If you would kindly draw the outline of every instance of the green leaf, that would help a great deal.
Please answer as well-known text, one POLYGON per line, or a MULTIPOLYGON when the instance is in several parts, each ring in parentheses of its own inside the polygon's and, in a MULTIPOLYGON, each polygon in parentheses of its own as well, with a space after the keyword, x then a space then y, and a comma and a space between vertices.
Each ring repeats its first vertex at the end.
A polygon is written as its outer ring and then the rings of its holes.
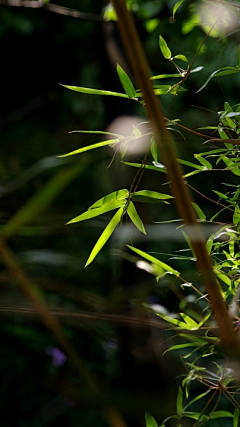
POLYGON ((126 204, 126 199, 128 196, 128 190, 121 190, 114 192, 107 195, 100 199, 91 206, 87 211, 71 220, 66 224, 70 224, 78 222, 96 217, 112 210, 115 209, 122 207, 126 204))
POLYGON ((127 212, 127 213, 134 224, 142 233, 146 234, 146 232, 143 224, 135 208, 134 204, 130 201, 128 205, 127 212))
POLYGON ((151 138, 150 148, 153 159, 155 162, 156 164, 158 161, 158 150, 156 142, 154 137, 151 138))
POLYGON ((198 93, 204 89, 209 82, 213 77, 222 76, 232 74, 239 72, 239 70, 237 68, 233 67, 224 67, 220 69, 213 72, 206 81, 196 93, 198 93))
POLYGON ((155 420, 150 414, 149 412, 145 412, 145 417, 146 427, 158 427, 158 426, 155 420))
POLYGON ((179 54, 175 56, 174 55, 173 59, 179 59, 183 61, 188 63, 188 60, 185 55, 179 54))
POLYGON ((2 231, 3 234, 8 237, 16 233, 21 226, 35 222, 48 207, 63 190, 63 189, 67 187, 72 180, 76 178, 79 174, 83 172, 88 165, 78 164, 77 165, 65 168, 52 177, 39 191, 35 193, 33 197, 29 200, 14 214, 3 228, 2 231))
POLYGON ((91 131, 81 130, 77 130, 69 132, 71 135, 71 133, 75 133, 92 134, 99 134, 115 136, 115 137, 122 138, 123 140, 124 136, 123 135, 117 134, 111 132, 103 131, 95 131, 89 130, 91 131))
POLYGON ((240 70, 240 47, 239 45, 238 52, 238 67, 240 70))
POLYGON ((120 97, 129 98, 127 94, 125 94, 109 91, 95 89, 82 87, 71 86, 67 85, 62 85, 61 83, 61 86, 74 91, 87 94, 98 95, 102 95, 120 97))
POLYGON ((182 77, 181 74, 177 73, 179 74, 163 74, 150 77, 151 80, 154 80, 166 78, 178 78, 182 77))
MULTIPOLYGON (((186 343, 184 344, 175 345, 167 349, 164 353, 165 354, 170 351, 184 349, 182 348, 194 347, 198 346, 194 343, 186 343)), ((205 342, 204 344, 206 344, 205 342)))
POLYGON ((206 169, 204 167, 191 162, 180 159, 177 159, 177 161, 181 164, 192 167, 194 168, 202 171, 206 169))
POLYGON ((198 329, 198 325, 197 322, 196 322, 187 315, 184 313, 180 313, 180 314, 183 319, 187 324, 189 327, 189 328, 193 330, 198 329))
MULTIPOLYGON (((162 164, 161 163, 157 163, 156 166, 148 165, 146 163, 145 168, 146 169, 153 170, 159 172, 166 173, 167 171, 166 167, 162 164)), ((124 164, 128 166, 134 167, 138 168, 141 167, 141 164, 139 163, 121 162, 124 164)))
POLYGON ((202 210, 197 204, 193 202, 192 205, 193 205, 196 212, 200 220, 204 221, 206 220, 206 216, 202 210))
POLYGON ((112 210, 122 207, 125 205, 125 200, 116 200, 118 201, 113 201, 104 205, 100 208, 93 209, 89 208, 89 210, 67 222, 67 225, 86 220, 94 218, 112 210))
POLYGON ((128 97, 132 99, 135 98, 136 94, 136 91, 130 79, 126 73, 118 63, 117 65, 117 71, 119 78, 126 93, 128 97))
POLYGON ((175 13, 176 13, 178 9, 185 0, 180 0, 174 5, 173 12, 173 19, 175 17, 175 13))
POLYGON ((212 412, 214 413, 212 414, 210 419, 222 418, 229 417, 233 418, 233 414, 227 411, 214 411, 216 412, 212 412))
POLYGON ((171 59, 172 54, 171 53, 170 49, 168 47, 166 42, 160 34, 159 39, 159 46, 162 53, 165 59, 171 59))
POLYGON ((118 200, 124 200, 128 197, 129 193, 128 190, 124 189, 123 189, 111 193, 106 196, 103 197, 93 204, 89 209, 93 209, 102 207, 102 206, 115 201, 118 200))
POLYGON ((68 153, 63 155, 57 156, 60 158, 66 157, 88 151, 94 149, 99 148, 105 146, 109 146, 114 145, 119 142, 119 139, 111 139, 113 140, 109 140, 94 144, 87 146, 81 148, 68 153))
POLYGON ((191 241, 189 237, 185 232, 186 231, 182 231, 182 233, 192 253, 195 259, 196 257, 196 256, 192 246, 191 241))
POLYGON ((180 414, 181 414, 181 413, 183 409, 183 392, 181 387, 179 387, 179 389, 177 397, 177 413, 180 414))
POLYGON ((127 247, 139 255, 146 259, 152 263, 157 265, 159 266, 164 270, 171 274, 176 275, 174 276, 178 276, 181 274, 176 270, 175 270, 171 267, 158 259, 136 248, 129 245, 127 245, 127 247))
POLYGON ((155 202, 160 200, 164 200, 173 198, 173 196, 148 190, 140 190, 142 191, 135 192, 132 197, 132 200, 142 202, 155 202))
POLYGON ((240 222, 240 210, 238 206, 236 206, 234 210, 233 219, 233 223, 234 225, 238 225, 240 222))
POLYGON ((233 422, 233 427, 238 427, 238 426, 239 422, 238 424, 239 418, 239 413, 240 413, 238 409, 235 409, 234 413, 233 422))
POLYGON ((107 241, 108 240, 115 229, 120 222, 122 218, 122 216, 124 212, 124 207, 121 207, 116 213, 107 226, 101 235, 94 247, 85 265, 85 267, 89 265, 95 258, 107 241))
POLYGON ((210 162, 209 162, 199 154, 196 154, 194 155, 197 160, 208 170, 211 170, 212 168, 212 166, 210 162))

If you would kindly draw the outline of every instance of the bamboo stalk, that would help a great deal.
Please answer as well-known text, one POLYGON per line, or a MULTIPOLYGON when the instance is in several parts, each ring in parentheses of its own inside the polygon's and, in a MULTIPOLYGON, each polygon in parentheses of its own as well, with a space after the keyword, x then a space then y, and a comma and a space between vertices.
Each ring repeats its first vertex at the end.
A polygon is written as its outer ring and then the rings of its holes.
POLYGON ((115 9, 118 17, 118 25, 121 36, 129 62, 144 99, 148 115, 151 122, 155 138, 164 163, 167 169, 169 178, 171 184, 172 192, 176 199, 176 204, 179 214, 183 218, 193 248, 197 258, 197 263, 211 303, 214 315, 219 326, 223 347, 229 352, 235 352, 238 347, 237 337, 233 329, 226 304, 222 298, 216 278, 205 245, 205 239, 200 226, 197 222, 196 214, 193 207, 189 191, 182 177, 182 169, 177 160, 172 140, 170 134, 165 126, 161 108, 158 100, 154 93, 148 70, 148 67, 144 52, 131 15, 128 11, 124 0, 112 0, 115 9))

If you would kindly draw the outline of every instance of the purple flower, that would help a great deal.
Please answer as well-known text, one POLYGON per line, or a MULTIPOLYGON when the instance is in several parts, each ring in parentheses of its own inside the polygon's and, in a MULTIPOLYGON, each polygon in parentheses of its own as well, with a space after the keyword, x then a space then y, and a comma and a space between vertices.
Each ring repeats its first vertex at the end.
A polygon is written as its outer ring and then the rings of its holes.
POLYGON ((46 354, 52 357, 52 365, 56 367, 62 366, 66 362, 67 358, 65 354, 58 348, 56 347, 48 346, 45 351, 46 351, 46 354))

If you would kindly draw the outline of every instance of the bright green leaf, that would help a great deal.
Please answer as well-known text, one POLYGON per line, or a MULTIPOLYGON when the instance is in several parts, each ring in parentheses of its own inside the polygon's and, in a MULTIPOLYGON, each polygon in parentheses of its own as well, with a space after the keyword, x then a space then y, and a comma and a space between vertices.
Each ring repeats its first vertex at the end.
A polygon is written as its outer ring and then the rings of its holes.
POLYGON ((171 274, 176 275, 174 276, 178 276, 181 274, 176 270, 175 270, 171 267, 158 259, 136 248, 129 245, 127 245, 127 247, 139 255, 146 259, 152 263, 157 265, 159 266, 164 270, 171 274))
POLYGON ((233 427, 238 427, 239 423, 238 424, 240 411, 237 409, 236 408, 234 412, 233 423, 233 427))
POLYGON ((202 210, 197 204, 193 202, 192 205, 193 205, 196 212, 200 220, 204 221, 206 220, 206 216, 202 210))
POLYGON ((124 200, 128 197, 129 193, 128 190, 124 189, 116 191, 115 191, 103 197, 96 202, 92 205, 91 205, 89 209, 92 209, 99 208, 108 203, 114 202, 117 200, 124 200))
POLYGON ((173 19, 175 17, 175 13, 176 13, 178 9, 185 0, 180 0, 174 5, 173 12, 173 19))
POLYGON ((180 314, 183 319, 192 330, 198 329, 198 325, 197 322, 196 322, 187 315, 184 313, 180 313, 180 314))
POLYGON ((85 265, 85 267, 89 265, 95 258, 107 241, 110 237, 117 226, 120 222, 122 218, 122 216, 124 212, 124 207, 121 207, 116 213, 107 226, 104 230, 94 247, 85 265))
POLYGON ((188 60, 185 55, 179 54, 175 56, 174 55, 173 59, 178 59, 188 63, 188 60))
POLYGON ((126 93, 128 97, 132 99, 135 98, 136 92, 136 91, 130 79, 126 73, 118 63, 117 65, 117 71, 119 78, 126 93))
POLYGON ((61 158, 66 157, 88 151, 94 149, 99 148, 105 146, 109 146, 114 145, 119 142, 119 139, 111 139, 113 140, 109 140, 94 144, 87 146, 81 148, 68 153, 63 155, 57 156, 61 158))
POLYGON ((150 414, 149 412, 145 412, 145 417, 146 427, 158 427, 158 426, 155 420, 150 414))
POLYGON ((173 198, 173 196, 148 190, 142 190, 134 193, 132 197, 132 200, 142 202, 155 202, 160 200, 164 200, 173 198))
POLYGON ((139 216, 133 203, 130 201, 127 208, 127 213, 134 224, 142 233, 146 234, 146 232, 143 224, 139 216))
POLYGON ((162 53, 165 59, 171 59, 172 54, 171 53, 170 49, 168 47, 166 42, 160 34, 159 39, 159 46, 162 53))
POLYGON ((118 97, 129 98, 127 94, 125 94, 109 91, 102 90, 89 88, 72 86, 66 85, 60 85, 68 89, 78 92, 87 94, 98 95, 102 95, 113 96, 118 97))
POLYGON ((112 210, 122 207, 125 205, 125 200, 115 200, 117 201, 113 201, 102 206, 103 207, 93 209, 89 208, 89 210, 78 216, 69 221, 67 224, 71 224, 85 220, 91 219, 93 218, 101 215, 112 210))

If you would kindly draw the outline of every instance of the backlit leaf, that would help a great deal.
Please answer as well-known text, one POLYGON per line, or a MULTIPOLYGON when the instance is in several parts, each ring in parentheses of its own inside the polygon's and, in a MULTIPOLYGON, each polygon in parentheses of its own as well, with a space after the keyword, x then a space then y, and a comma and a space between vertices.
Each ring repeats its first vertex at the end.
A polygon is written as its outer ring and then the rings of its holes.
POLYGON ((119 139, 111 139, 113 140, 109 140, 101 142, 87 146, 81 148, 68 153, 63 155, 57 156, 61 158, 73 155, 82 153, 87 151, 105 146, 109 146, 114 145, 119 142, 119 139))
POLYGON ((135 98, 136 92, 136 91, 130 79, 126 73, 118 63, 117 66, 117 71, 119 78, 126 93, 129 98, 135 98))
POLYGON ((129 245, 127 245, 127 247, 139 255, 146 259, 152 263, 157 265, 161 267, 164 270, 176 276, 178 276, 181 274, 176 270, 175 270, 171 267, 165 263, 154 257, 136 248, 129 245))
POLYGON ((120 222, 122 218, 123 212, 124 214, 124 207, 121 207, 116 213, 107 226, 104 230, 94 247, 85 265, 85 267, 89 265, 95 258, 107 241, 108 240, 115 229, 120 222))
POLYGON ((173 12, 173 19, 175 17, 175 13, 176 13, 178 9, 185 0, 180 0, 174 5, 173 12))
POLYGON ((133 203, 130 201, 127 208, 127 213, 134 224, 142 233, 146 234, 146 232, 143 224, 139 216, 133 203))
POLYGON ((114 96, 118 97, 129 98, 128 95, 121 93, 96 89, 81 87, 65 85, 60 85, 66 88, 77 92, 95 95, 101 95, 114 96))
POLYGON ((168 47, 166 42, 162 36, 160 34, 159 39, 159 46, 162 53, 165 59, 170 59, 172 55, 170 49, 168 47))

